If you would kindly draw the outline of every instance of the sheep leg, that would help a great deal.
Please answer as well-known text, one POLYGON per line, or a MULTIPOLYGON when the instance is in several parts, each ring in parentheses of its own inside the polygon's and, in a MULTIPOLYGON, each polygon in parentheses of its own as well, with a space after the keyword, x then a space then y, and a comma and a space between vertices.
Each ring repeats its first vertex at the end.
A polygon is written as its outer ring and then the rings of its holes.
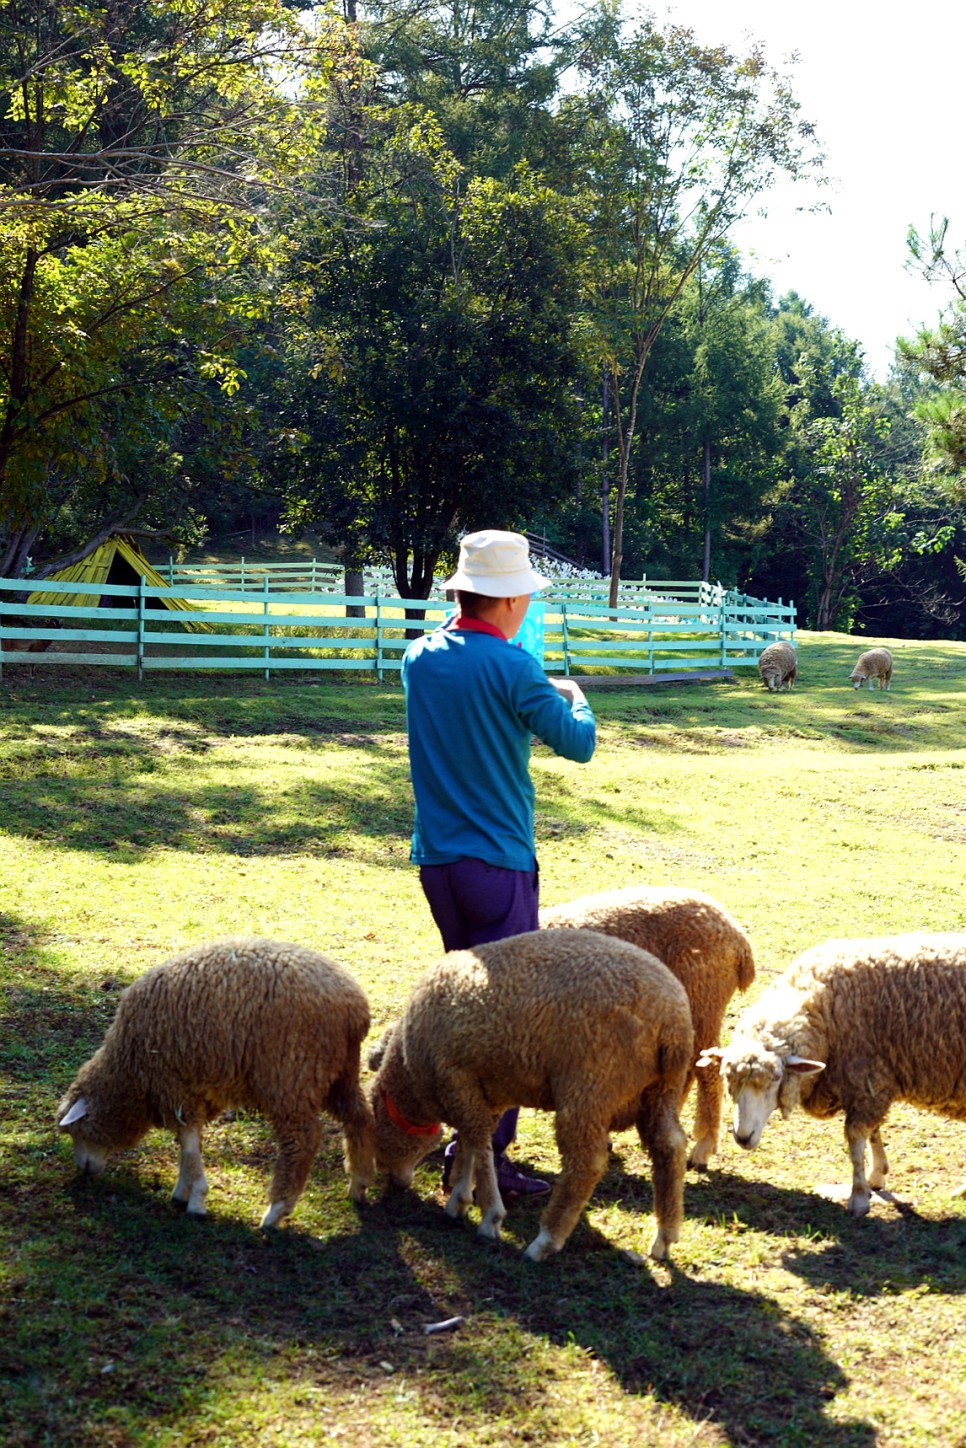
POLYGON ((339 1109, 334 1113, 343 1126, 345 1138, 345 1169, 349 1177, 349 1196, 353 1201, 362 1202, 374 1175, 374 1121, 370 1105, 356 1082, 353 1090, 344 1092, 338 1103, 339 1109))
POLYGON ((464 1216, 472 1204, 475 1184, 477 1160, 477 1153, 469 1149, 462 1134, 458 1133, 455 1153, 451 1169, 451 1188, 445 1209, 448 1215, 454 1218, 464 1216))
POLYGON ((540 1218, 540 1231, 524 1252, 527 1259, 538 1262, 560 1251, 576 1224, 594 1189, 606 1170, 609 1138, 608 1122, 588 1120, 585 1103, 582 1108, 559 1106, 555 1118, 555 1133, 561 1160, 561 1171, 555 1183, 548 1203, 540 1218))
POLYGON ((488 1140, 485 1149, 477 1154, 477 1168, 476 1195, 482 1214, 478 1235, 487 1240, 495 1241, 499 1239, 500 1229, 507 1212, 499 1190, 491 1141, 488 1140))
POLYGON ((881 1136, 880 1128, 876 1127, 872 1132, 869 1138, 872 1158, 872 1169, 868 1176, 868 1182, 871 1189, 879 1190, 884 1186, 889 1167, 881 1136))
POLYGON ((687 1142, 678 1120, 675 1098, 664 1091, 658 1092, 646 1091, 642 1096, 636 1124, 641 1142, 651 1157, 654 1210, 657 1226, 649 1250, 651 1256, 658 1260, 666 1259, 670 1245, 679 1239, 683 1217, 684 1176, 686 1166, 687 1142))
POLYGON ((201 1152, 201 1129, 195 1126, 186 1125, 177 1132, 180 1147, 178 1179, 172 1193, 172 1201, 184 1205, 189 1214, 201 1216, 206 1214, 206 1202, 209 1186, 204 1170, 201 1152))
POLYGON ((875 1128, 870 1128, 864 1123, 860 1123, 850 1114, 846 1115, 845 1134, 852 1165, 852 1188, 847 1207, 848 1213, 853 1216, 860 1217, 868 1213, 871 1203, 871 1194, 865 1168, 866 1152, 870 1134, 875 1128))
POLYGON ((270 1194, 270 1205, 259 1224, 265 1229, 275 1227, 282 1219, 291 1214, 304 1189, 309 1173, 322 1142, 322 1125, 315 1115, 300 1121, 280 1123, 272 1121, 279 1144, 274 1168, 270 1194))
POLYGON ((722 1107, 724 1083, 716 1062, 714 1068, 702 1068, 694 1073, 696 1080, 696 1107, 694 1127, 695 1142, 686 1161, 689 1168, 705 1169, 710 1159, 717 1151, 722 1107))

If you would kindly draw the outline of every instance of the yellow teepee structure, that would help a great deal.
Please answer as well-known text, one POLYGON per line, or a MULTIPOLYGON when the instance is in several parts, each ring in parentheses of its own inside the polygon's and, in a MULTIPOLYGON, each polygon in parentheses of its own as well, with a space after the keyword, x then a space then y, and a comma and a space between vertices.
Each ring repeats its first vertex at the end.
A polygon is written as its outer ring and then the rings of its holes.
MULTIPOLYGON (((137 584, 143 576, 149 587, 168 588, 167 582, 144 557, 131 538, 114 534, 84 559, 53 574, 45 582, 137 584)), ((102 597, 98 594, 64 594, 51 591, 37 591, 29 596, 28 603, 55 607, 76 605, 89 608, 100 606, 102 597)), ((192 602, 173 596, 148 600, 151 607, 163 607, 179 612, 194 612, 199 607, 192 602)), ((202 622, 185 620, 186 625, 193 628, 206 629, 210 626, 202 622)), ((108 594, 107 603, 115 602, 108 594)))

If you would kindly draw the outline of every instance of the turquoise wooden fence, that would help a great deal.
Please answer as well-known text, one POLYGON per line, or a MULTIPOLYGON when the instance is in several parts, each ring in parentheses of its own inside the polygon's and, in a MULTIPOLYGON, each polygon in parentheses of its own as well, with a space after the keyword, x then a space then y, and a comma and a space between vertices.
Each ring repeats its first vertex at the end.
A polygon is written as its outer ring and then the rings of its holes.
MULTIPOLYGON (((183 670, 263 671, 265 677, 282 670, 361 671, 383 676, 398 671, 408 639, 438 625, 453 606, 444 599, 411 601, 380 593, 357 595, 276 591, 264 574, 259 596, 246 589, 218 589, 180 584, 173 588, 137 586, 0 579, 0 668, 25 664, 130 667, 138 671, 183 670), (195 603, 200 611, 187 614, 167 610, 165 600, 173 597, 195 603), (30 590, 43 587, 57 600, 30 604, 30 590), (91 595, 101 596, 100 607, 92 606, 91 595)), ((606 603, 542 598, 542 640, 545 668, 551 673, 626 671, 644 674, 753 665, 766 645, 777 638, 795 640, 795 605, 757 600, 721 590, 717 601, 696 602, 652 595, 612 610, 606 603)))
POLYGON ((314 559, 285 562, 259 562, 242 557, 236 562, 182 564, 169 557, 168 562, 156 565, 157 571, 170 585, 263 592, 267 579, 269 591, 339 592, 344 582, 344 565, 314 559))

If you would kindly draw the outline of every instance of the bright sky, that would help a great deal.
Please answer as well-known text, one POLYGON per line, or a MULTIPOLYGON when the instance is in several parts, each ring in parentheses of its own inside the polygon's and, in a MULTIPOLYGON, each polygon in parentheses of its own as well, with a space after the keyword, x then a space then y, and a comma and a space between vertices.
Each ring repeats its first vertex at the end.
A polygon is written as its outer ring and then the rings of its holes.
POLYGON ((889 371, 896 335, 912 336, 921 324, 933 324, 948 297, 939 284, 931 287, 904 271, 908 225, 926 233, 932 214, 949 216, 951 249, 966 246, 966 200, 962 160, 962 60, 966 45, 966 4, 961 0, 942 0, 912 9, 859 0, 679 0, 654 0, 655 15, 689 26, 701 42, 739 47, 749 36, 762 42, 768 63, 779 64, 797 51, 799 63, 790 68, 803 115, 816 125, 831 183, 824 193, 831 213, 810 214, 796 210, 816 198, 803 185, 769 193, 767 219, 745 222, 732 236, 755 274, 772 277, 777 295, 793 289, 839 329, 862 344, 870 371, 883 381, 889 371))

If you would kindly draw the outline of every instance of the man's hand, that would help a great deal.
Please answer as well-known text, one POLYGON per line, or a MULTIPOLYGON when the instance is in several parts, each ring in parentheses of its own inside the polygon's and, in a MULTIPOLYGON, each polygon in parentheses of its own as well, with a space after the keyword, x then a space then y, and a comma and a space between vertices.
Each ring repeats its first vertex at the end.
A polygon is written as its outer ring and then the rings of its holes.
POLYGON ((551 683, 559 693, 569 700, 572 706, 576 704, 587 703, 586 698, 582 690, 573 678, 556 676, 548 676, 551 683))

